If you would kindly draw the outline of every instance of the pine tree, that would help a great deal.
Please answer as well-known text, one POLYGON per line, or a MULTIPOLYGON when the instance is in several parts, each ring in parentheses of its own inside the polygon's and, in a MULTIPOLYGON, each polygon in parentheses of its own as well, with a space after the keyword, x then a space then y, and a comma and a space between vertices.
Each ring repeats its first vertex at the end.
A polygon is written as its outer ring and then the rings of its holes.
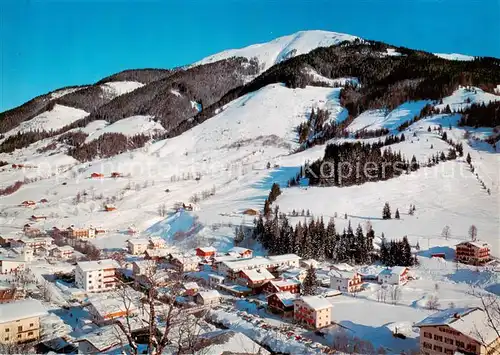
POLYGON ((383 209, 382 218, 385 219, 391 219, 391 215, 390 206, 388 202, 386 202, 383 209))
POLYGON ((266 199, 264 205, 264 211, 263 209, 264 214, 266 217, 270 215, 271 211, 271 209, 270 204, 268 199, 266 199))
POLYGON ((366 262, 367 258, 366 243, 362 228, 360 224, 358 224, 356 231, 355 237, 354 248, 354 255, 355 259, 358 264, 366 262))
POLYGON ((468 153, 466 159, 467 162, 470 166, 471 162, 471 158, 470 153, 468 153))
POLYGON ((317 280, 316 273, 315 269, 311 266, 311 267, 307 269, 307 273, 302 286, 302 294, 307 296, 308 295, 315 295, 317 292, 317 280))
POLYGON ((380 259, 383 264, 387 265, 388 261, 388 260, 389 251, 388 246, 383 232, 381 235, 381 243, 379 253, 380 259))
POLYGON ((396 209, 395 216, 396 219, 400 219, 400 216, 399 211, 400 210, 396 209))
POLYGON ((413 264, 413 256, 411 252, 411 247, 406 236, 404 236, 401 245, 401 251, 402 253, 400 263, 401 266, 412 266, 413 264))
POLYGON ((329 259, 333 259, 335 258, 335 254, 334 252, 335 250, 336 232, 334 220, 335 219, 331 218, 328 223, 326 230, 326 240, 327 240, 325 248, 326 248, 325 256, 329 259))

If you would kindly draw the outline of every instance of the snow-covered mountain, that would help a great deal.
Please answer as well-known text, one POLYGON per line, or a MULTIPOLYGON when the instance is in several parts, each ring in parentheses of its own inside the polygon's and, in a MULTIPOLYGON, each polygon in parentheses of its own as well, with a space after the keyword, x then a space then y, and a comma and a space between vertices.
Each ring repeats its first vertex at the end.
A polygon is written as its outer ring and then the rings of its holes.
POLYGON ((338 44, 344 41, 353 41, 359 37, 341 33, 317 30, 310 31, 302 31, 289 35, 277 38, 269 42, 251 45, 243 48, 226 50, 207 57, 195 63, 197 65, 209 63, 233 57, 244 57, 250 59, 257 59, 260 71, 264 71, 276 64, 298 55, 307 53, 318 47, 327 47, 338 44))

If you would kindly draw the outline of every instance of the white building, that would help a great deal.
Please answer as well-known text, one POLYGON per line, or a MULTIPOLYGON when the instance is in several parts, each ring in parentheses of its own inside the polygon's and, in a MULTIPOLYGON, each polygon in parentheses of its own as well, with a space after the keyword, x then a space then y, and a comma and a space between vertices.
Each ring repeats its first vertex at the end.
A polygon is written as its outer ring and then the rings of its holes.
POLYGON ((127 241, 129 254, 136 255, 144 254, 148 248, 150 242, 146 239, 142 239, 136 238, 138 239, 130 239, 127 241))
POLYGON ((348 271, 332 270, 330 273, 330 288, 340 291, 349 293, 361 291, 363 282, 360 274, 354 271, 348 271))
POLYGON ((150 247, 154 249, 157 249, 166 248, 166 242, 163 238, 155 236, 153 236, 149 238, 150 247))
POLYGON ((74 248, 68 245, 64 245, 66 246, 60 246, 55 248, 51 251, 53 256, 60 259, 69 259, 73 256, 74 252, 74 248))
POLYGON ((171 263, 180 271, 183 272, 199 271, 199 264, 202 260, 197 256, 179 256, 173 258, 171 263))
POLYGON ((327 299, 316 296, 304 296, 294 301, 294 319, 298 322, 308 327, 316 329, 331 325, 331 315, 333 306, 327 299))
POLYGON ((198 293, 195 298, 196 302, 197 303, 201 305, 214 305, 219 304, 221 295, 220 294, 217 290, 212 290, 208 291, 203 291, 198 293))
POLYGON ((269 256, 268 259, 270 260, 274 267, 284 267, 282 266, 291 267, 299 267, 301 258, 295 254, 283 254, 285 255, 281 255, 269 256))
POLYGON ((385 269, 378 275, 378 282, 381 284, 399 285, 403 285, 408 281, 408 277, 409 269, 406 267, 398 266, 393 267, 385 269))
POLYGON ((78 262, 75 271, 75 280, 77 287, 83 289, 87 292, 99 292, 111 290, 116 287, 116 277, 115 279, 116 270, 119 266, 116 261, 109 259, 93 261, 78 262))
POLYGON ((212 287, 217 287, 222 284, 223 284, 225 279, 224 276, 212 274, 209 274, 208 276, 209 286, 212 287))

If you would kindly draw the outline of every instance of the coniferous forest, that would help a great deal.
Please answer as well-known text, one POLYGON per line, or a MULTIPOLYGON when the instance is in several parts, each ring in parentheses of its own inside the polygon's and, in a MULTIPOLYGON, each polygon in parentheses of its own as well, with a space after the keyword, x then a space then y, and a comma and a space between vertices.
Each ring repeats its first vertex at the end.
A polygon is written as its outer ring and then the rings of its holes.
POLYGON ((411 248, 406 237, 401 241, 387 243, 383 237, 382 247, 383 253, 379 254, 374 248, 375 232, 369 223, 363 231, 361 224, 353 227, 350 222, 347 228, 340 231, 336 230, 335 222, 332 217, 326 224, 322 218, 310 218, 300 222, 294 227, 286 215, 279 212, 279 208, 275 207, 273 212, 266 218, 260 217, 254 221, 255 227, 253 237, 257 240, 272 254, 279 254, 294 253, 305 259, 312 258, 319 260, 329 260, 335 262, 348 262, 354 264, 365 264, 380 259, 386 265, 412 266, 416 262, 411 253, 411 248), (390 256, 386 256, 386 250, 390 250, 390 256))

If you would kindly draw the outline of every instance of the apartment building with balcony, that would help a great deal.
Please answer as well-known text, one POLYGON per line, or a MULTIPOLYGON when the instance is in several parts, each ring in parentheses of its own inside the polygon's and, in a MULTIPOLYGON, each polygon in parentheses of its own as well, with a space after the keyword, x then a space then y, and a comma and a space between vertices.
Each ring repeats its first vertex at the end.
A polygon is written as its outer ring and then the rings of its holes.
POLYGON ((116 271, 119 267, 118 263, 111 259, 104 259, 106 260, 88 261, 78 262, 75 271, 75 280, 77 287, 83 289, 87 292, 102 292, 112 290, 116 287, 116 271))

